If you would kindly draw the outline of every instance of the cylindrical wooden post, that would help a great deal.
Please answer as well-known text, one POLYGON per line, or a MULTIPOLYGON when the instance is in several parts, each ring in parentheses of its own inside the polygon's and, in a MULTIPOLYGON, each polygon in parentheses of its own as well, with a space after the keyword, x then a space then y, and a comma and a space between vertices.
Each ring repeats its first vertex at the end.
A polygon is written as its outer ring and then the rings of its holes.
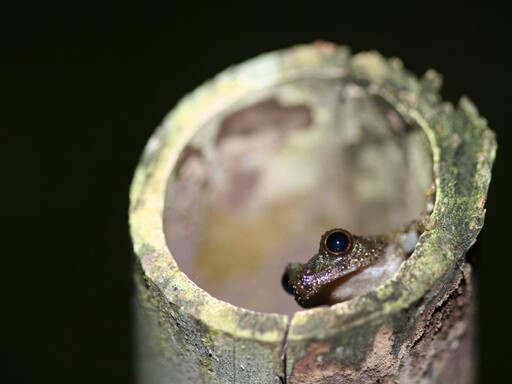
POLYGON ((138 381, 142 383, 471 383, 474 376, 474 293, 471 266, 464 258, 483 225, 486 195, 496 148, 494 136, 471 102, 464 97, 456 107, 442 101, 438 93, 441 83, 440 76, 430 70, 419 80, 403 68, 399 59, 385 59, 375 52, 351 55, 348 49, 321 42, 264 55, 227 70, 183 99, 168 115, 147 144, 131 187, 130 225, 136 260, 135 272, 138 381), (413 254, 404 262, 395 277, 373 292, 336 305, 300 311, 279 286, 279 276, 287 262, 304 261, 312 255, 323 231, 340 225, 358 234, 384 233, 420 216, 425 193, 433 181, 436 188, 435 207, 413 254))

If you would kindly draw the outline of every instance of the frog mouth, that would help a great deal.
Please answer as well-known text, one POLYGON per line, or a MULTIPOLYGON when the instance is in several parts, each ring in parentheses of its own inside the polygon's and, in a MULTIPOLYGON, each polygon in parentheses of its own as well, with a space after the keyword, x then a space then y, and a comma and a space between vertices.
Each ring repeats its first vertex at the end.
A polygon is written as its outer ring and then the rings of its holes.
POLYGON ((323 271, 323 272, 312 270, 310 266, 297 263, 293 263, 288 265, 282 281, 284 289, 290 294, 294 295, 297 302, 302 306, 306 308, 323 305, 333 305, 335 302, 331 300, 332 292, 336 291, 341 285, 348 282, 356 275, 366 268, 353 266, 347 269, 339 270, 323 271), (291 285, 290 281, 296 281, 291 285))
POLYGON ((331 277, 331 281, 325 280, 320 284, 314 284, 305 289, 307 294, 298 295, 295 292, 295 297, 299 304, 305 308, 309 308, 319 306, 328 306, 348 300, 358 295, 358 291, 361 291, 356 278, 360 275, 364 275, 366 270, 371 266, 371 264, 361 268, 355 268, 351 271, 343 271, 341 275, 331 277), (355 285, 351 283, 355 281, 355 285))
POLYGON ((363 274, 365 269, 370 266, 366 266, 366 267, 353 271, 338 278, 327 284, 318 290, 316 294, 312 296, 308 302, 308 305, 313 306, 327 305, 329 306, 341 302, 349 300, 354 297, 360 295, 356 291, 358 289, 351 289, 351 281, 357 278, 358 275, 363 274), (340 294, 341 291, 352 292, 354 294, 340 294))

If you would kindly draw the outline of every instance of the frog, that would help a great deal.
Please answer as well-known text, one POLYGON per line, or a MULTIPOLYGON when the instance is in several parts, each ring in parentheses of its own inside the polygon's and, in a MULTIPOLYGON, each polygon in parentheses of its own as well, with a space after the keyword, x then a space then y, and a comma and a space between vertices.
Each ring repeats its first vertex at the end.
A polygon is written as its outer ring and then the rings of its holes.
POLYGON ((427 203, 420 217, 401 227, 386 234, 373 236, 357 236, 342 228, 335 228, 327 231, 322 235, 318 252, 305 263, 288 263, 282 278, 282 285, 289 294, 294 295, 295 299, 300 306, 307 308, 336 304, 367 293, 376 289, 394 276, 403 262, 412 254, 421 235, 431 226, 430 217, 434 204, 434 194, 435 190, 432 186, 427 193, 427 203))

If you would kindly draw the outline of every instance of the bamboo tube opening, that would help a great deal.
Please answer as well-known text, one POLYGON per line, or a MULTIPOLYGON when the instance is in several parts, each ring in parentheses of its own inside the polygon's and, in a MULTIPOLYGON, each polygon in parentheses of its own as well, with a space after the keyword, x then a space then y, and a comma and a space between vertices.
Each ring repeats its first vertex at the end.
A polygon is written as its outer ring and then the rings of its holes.
POLYGON ((426 135, 410 118, 406 118, 370 88, 350 78, 319 78, 305 72, 304 77, 278 84, 226 106, 224 110, 202 125, 190 129, 194 133, 183 147, 170 174, 165 197, 164 228, 167 245, 182 272, 212 296, 240 307, 258 311, 290 314, 301 308, 281 289, 281 276, 288 262, 306 262, 317 250, 321 234, 330 228, 341 227, 360 235, 386 233, 420 216, 425 204, 425 193, 432 183, 432 154, 426 135))

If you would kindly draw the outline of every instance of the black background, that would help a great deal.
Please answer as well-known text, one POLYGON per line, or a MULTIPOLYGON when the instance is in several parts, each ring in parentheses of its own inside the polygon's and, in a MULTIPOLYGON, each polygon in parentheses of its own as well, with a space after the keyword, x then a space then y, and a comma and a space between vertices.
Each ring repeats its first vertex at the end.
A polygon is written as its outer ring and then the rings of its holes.
POLYGON ((263 52, 320 39, 350 45, 354 52, 371 49, 402 58, 406 67, 421 76, 430 66, 445 75, 444 98, 456 102, 462 93, 470 96, 498 136, 499 149, 488 201, 486 226, 480 238, 482 255, 477 262, 480 276, 481 383, 507 382, 511 340, 509 306, 511 260, 509 227, 511 189, 509 184, 511 164, 510 72, 512 65, 507 12, 504 7, 424 3, 396 6, 382 4, 312 1, 271 3, 199 2, 169 3, 166 8, 148 8, 137 2, 107 3, 97 7, 76 2, 30 5, 18 3, 0 6, 1 75, 0 156, 2 234, 0 266, 1 296, 0 383, 132 383, 131 332, 130 328, 131 253, 127 222, 128 192, 131 177, 142 148, 158 123, 179 98, 223 69, 263 52))

